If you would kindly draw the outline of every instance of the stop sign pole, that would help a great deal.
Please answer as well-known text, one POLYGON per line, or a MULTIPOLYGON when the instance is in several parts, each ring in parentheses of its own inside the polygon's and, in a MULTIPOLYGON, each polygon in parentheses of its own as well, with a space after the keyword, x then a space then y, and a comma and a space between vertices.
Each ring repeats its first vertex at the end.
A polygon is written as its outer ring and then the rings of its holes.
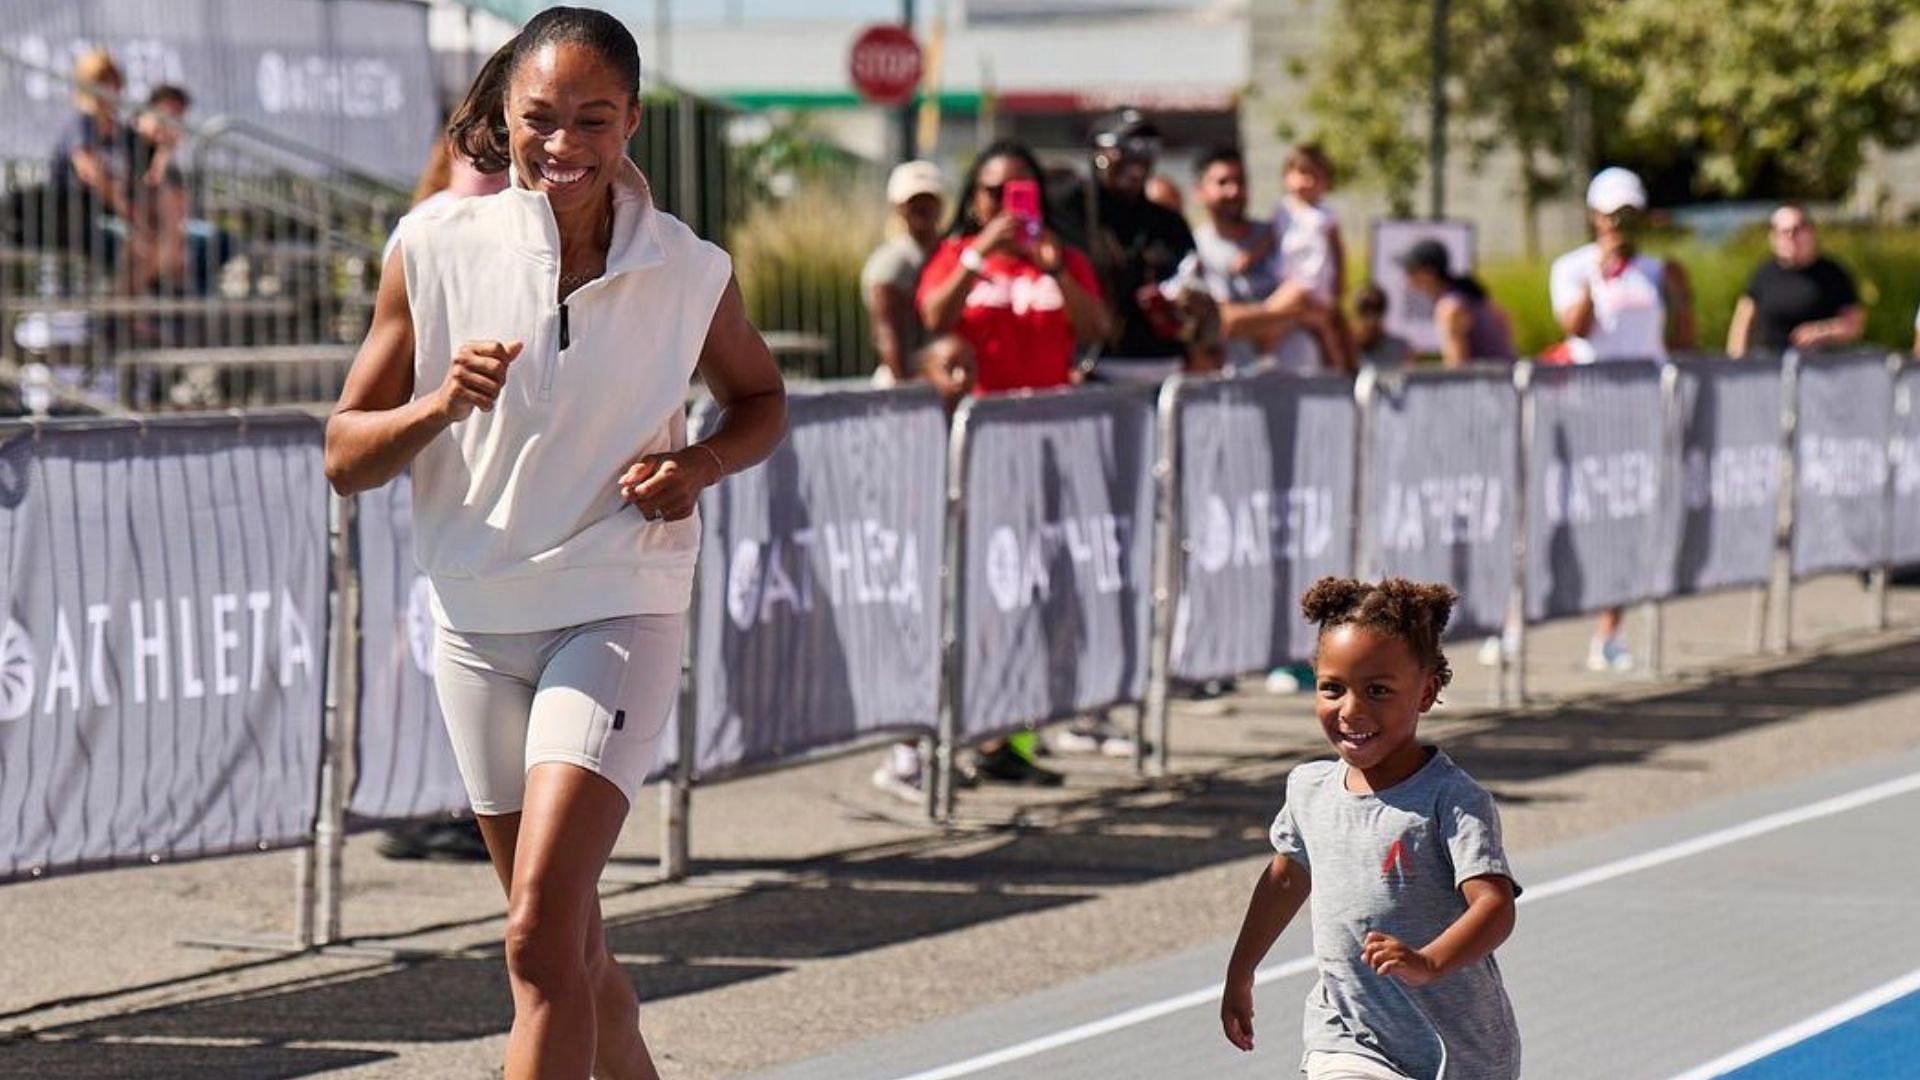
MULTIPOLYGON (((917 129, 911 100, 900 107, 897 120, 899 129, 900 161, 913 160, 918 155, 917 138, 917 129)), ((915 0, 901 0, 901 24, 910 35, 915 31, 915 0)))

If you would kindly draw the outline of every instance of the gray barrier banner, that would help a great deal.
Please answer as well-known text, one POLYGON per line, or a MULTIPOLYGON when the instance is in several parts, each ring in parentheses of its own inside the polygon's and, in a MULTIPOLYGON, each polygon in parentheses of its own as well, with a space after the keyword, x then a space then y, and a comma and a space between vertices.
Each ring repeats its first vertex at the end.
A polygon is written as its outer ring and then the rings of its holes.
POLYGON ((355 784, 349 802, 349 814, 361 821, 399 820, 464 812, 470 807, 451 749, 432 680, 434 630, 427 579, 415 568, 410 477, 404 474, 389 485, 357 495, 357 541, 361 587, 359 645, 361 683, 357 723, 355 784))
POLYGON ((1680 453, 1667 469, 1668 493, 1662 500, 1669 518, 1663 550, 1675 553, 1664 565, 1657 592, 1664 596, 1692 595, 1721 589, 1765 584, 1770 577, 1774 552, 1782 462, 1782 364, 1777 359, 1691 360, 1675 362, 1680 453))
MULTIPOLYGON (((411 184, 439 120, 425 5, 384 0, 135 0, 0 0, 0 50, 65 75, 83 50, 106 47, 126 74, 128 98, 142 101, 151 87, 165 82, 182 86, 194 97, 194 117, 234 116, 345 159, 369 174, 411 184)), ((39 159, 50 156, 56 136, 75 114, 66 82, 28 67, 0 63, 0 89, 9 106, 0 116, 0 157, 39 159)))
POLYGON ((1151 392, 1104 388, 1018 397, 980 399, 971 403, 963 490, 965 494, 964 564, 959 585, 958 636, 962 653, 962 708, 954 723, 962 741, 1144 697, 1147 669, 1154 496, 1152 476, 1156 435, 1151 392))
POLYGON ((1651 362, 1618 361, 1570 367, 1542 367, 1535 370, 1532 392, 1534 422, 1526 481, 1529 541, 1527 618, 1532 621, 1580 614, 1638 602, 1656 594, 1660 560, 1654 556, 1661 531, 1660 489, 1666 453, 1660 367, 1651 362))
POLYGON ((845 392, 791 397, 789 436, 766 463, 733 476, 702 496, 703 537, 696 631, 696 775, 705 778, 736 768, 773 762, 890 731, 930 732, 938 717, 942 627, 941 568, 946 476, 946 418, 938 397, 925 388, 887 392, 845 392))
POLYGON ((1894 398, 1898 407, 1895 437, 1895 495, 1892 562, 1901 566, 1920 565, 1920 364, 1911 361, 1900 371, 1894 398))
POLYGON ((1887 553, 1887 511, 1888 447, 1892 432, 1892 377, 1883 354, 1832 356, 1813 354, 1802 358, 1798 371, 1798 416, 1795 445, 1796 483, 1791 571, 1796 579, 1827 572, 1859 570, 1881 565, 1887 553))
POLYGON ((0 620, 0 880, 127 862, 169 861, 301 843, 310 837, 317 809, 327 664, 328 570, 327 500, 320 424, 308 418, 218 418, 149 423, 50 425, 38 434, 17 434, 0 449, 0 620))
POLYGON ((1369 577, 1399 576, 1447 583, 1461 594, 1450 629, 1456 635, 1498 631, 1505 621, 1513 589, 1520 404, 1509 368, 1462 374, 1421 374, 1381 380, 1366 407, 1363 487, 1362 572, 1369 577))
POLYGON ((1174 626, 1172 674, 1191 680, 1223 678, 1309 658, 1315 637, 1298 612, 1298 598, 1318 577, 1353 573, 1354 472, 1358 424, 1351 379, 1305 379, 1279 374, 1184 383, 1179 391, 1176 422, 1180 500, 1182 584, 1174 626))

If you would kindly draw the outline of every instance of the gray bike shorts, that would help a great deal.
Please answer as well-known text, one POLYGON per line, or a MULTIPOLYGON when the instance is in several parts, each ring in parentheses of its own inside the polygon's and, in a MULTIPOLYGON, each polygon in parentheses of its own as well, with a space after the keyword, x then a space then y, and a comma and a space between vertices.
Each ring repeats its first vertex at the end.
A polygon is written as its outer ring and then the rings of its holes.
POLYGON ((441 627, 436 632, 434 668, 437 694, 473 811, 481 815, 512 814, 522 809, 526 774, 536 763, 567 762, 609 779, 631 803, 658 759, 665 729, 679 691, 686 620, 684 614, 625 616, 554 630, 525 633, 461 633, 441 627))

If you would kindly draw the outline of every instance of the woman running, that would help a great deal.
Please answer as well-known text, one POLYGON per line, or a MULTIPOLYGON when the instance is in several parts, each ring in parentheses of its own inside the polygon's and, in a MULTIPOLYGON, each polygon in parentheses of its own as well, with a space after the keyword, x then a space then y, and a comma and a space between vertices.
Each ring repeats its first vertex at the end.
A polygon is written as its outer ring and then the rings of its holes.
POLYGON ((632 35, 612 16, 584 8, 549 8, 487 62, 448 127, 453 147, 487 173, 510 171, 509 189, 408 218, 385 265, 372 326, 327 429, 326 473, 341 494, 376 488, 412 466, 417 556, 432 585, 437 690, 470 799, 509 899, 505 950, 515 1009, 504 1076, 628 1079, 657 1076, 638 1026, 636 994, 604 944, 596 885, 636 791, 654 764, 676 692, 699 533, 695 502, 702 489, 767 457, 785 430, 785 390, 768 350, 747 319, 727 254, 653 206, 646 180, 624 150, 640 121, 640 59, 632 35), (714 432, 689 446, 684 417, 688 380, 698 371, 724 412, 714 432))

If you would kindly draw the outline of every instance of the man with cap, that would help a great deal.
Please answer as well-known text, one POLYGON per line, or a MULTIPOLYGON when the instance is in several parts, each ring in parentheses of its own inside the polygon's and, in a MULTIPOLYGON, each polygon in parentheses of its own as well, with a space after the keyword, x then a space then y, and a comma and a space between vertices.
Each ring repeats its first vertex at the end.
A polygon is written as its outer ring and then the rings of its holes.
POLYGON ((1430 237, 1417 242, 1399 259, 1410 289, 1431 299, 1434 322, 1440 344, 1440 359, 1445 367, 1460 367, 1472 360, 1517 360, 1509 315, 1492 299, 1481 282, 1469 274, 1455 276, 1449 251, 1441 241, 1430 237))
POLYGON ((889 386, 925 375, 953 402, 967 392, 965 343, 955 336, 933 337, 922 321, 915 300, 920 274, 939 239, 944 200, 943 176, 934 163, 918 160, 901 163, 890 174, 886 192, 892 213, 888 238, 869 257, 861 270, 861 292, 870 319, 872 340, 880 362, 874 373, 875 384, 889 386))
POLYGON ((1093 184, 1068 191, 1054 215, 1065 240, 1089 253, 1114 315, 1115 333, 1093 371, 1095 380, 1156 383, 1186 367, 1190 333, 1204 313, 1193 309, 1201 294, 1185 293, 1182 299, 1171 299, 1160 289, 1194 248, 1194 238, 1183 216, 1148 199, 1147 190, 1161 146, 1160 130, 1130 107, 1107 118, 1093 136, 1093 184))
MULTIPOLYGON (((1591 182, 1586 196, 1595 241, 1557 258, 1550 271, 1550 298, 1556 317, 1568 336, 1568 351, 1574 363, 1666 360, 1671 350, 1692 349, 1695 337, 1690 285, 1681 265, 1639 252, 1635 240, 1649 201, 1640 176, 1619 166, 1601 170, 1591 182)), ((1632 669, 1634 661, 1621 630, 1622 608, 1602 611, 1589 649, 1588 668, 1599 671, 1632 669)))
POLYGON ((1691 349, 1695 343, 1690 284, 1680 265, 1637 251, 1636 238, 1647 208, 1647 194, 1641 179, 1630 170, 1611 166, 1596 174, 1587 191, 1587 203, 1595 240, 1556 259, 1550 273, 1550 298, 1557 320, 1569 336, 1569 353, 1575 363, 1629 359, 1665 360, 1671 349, 1691 349))

